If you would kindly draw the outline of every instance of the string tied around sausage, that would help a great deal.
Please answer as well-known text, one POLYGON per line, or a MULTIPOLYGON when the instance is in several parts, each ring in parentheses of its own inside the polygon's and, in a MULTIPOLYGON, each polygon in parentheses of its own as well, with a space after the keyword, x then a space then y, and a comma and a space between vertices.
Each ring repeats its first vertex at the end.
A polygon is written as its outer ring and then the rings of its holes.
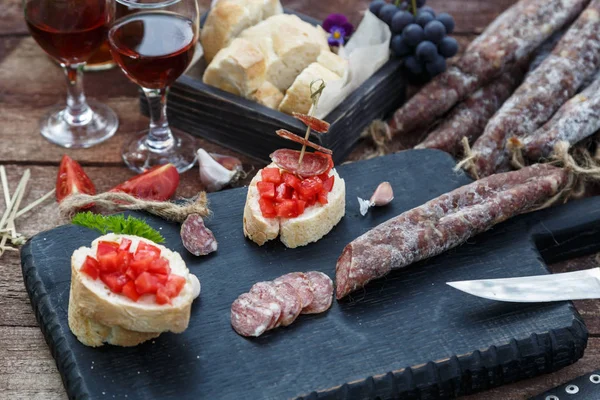
POLYGON ((376 119, 361 133, 361 138, 370 138, 375 147, 375 150, 367 154, 363 159, 370 159, 387 154, 389 151, 388 144, 392 139, 391 130, 388 124, 384 120, 376 119))
POLYGON ((478 180, 479 178, 475 161, 478 157, 478 152, 473 151, 470 146, 469 141, 467 137, 462 137, 461 144, 463 148, 463 159, 456 164, 453 171, 457 172, 463 169, 469 173, 474 179, 478 180))
POLYGON ((85 208, 92 204, 98 209, 109 212, 141 210, 157 216, 169 221, 182 223, 190 215, 197 214, 203 217, 208 217, 211 213, 208 207, 208 200, 205 192, 201 192, 193 198, 176 202, 148 200, 143 200, 122 192, 107 192, 95 195, 80 194, 73 194, 62 200, 59 204, 59 209, 61 216, 69 219, 83 208, 85 208))

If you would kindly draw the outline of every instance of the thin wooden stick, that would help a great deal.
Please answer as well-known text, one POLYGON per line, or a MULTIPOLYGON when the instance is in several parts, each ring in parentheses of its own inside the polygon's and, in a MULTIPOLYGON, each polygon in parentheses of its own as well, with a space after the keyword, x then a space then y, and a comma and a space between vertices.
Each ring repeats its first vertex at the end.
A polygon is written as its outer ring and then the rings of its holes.
POLYGON ((43 202, 55 193, 56 189, 52 189, 52 190, 33 202, 28 205, 16 213, 15 219, 19 218, 20 217, 31 210, 32 209, 43 202))
POLYGON ((30 170, 26 170, 23 177, 24 183, 22 187, 16 190, 14 196, 16 200, 10 214, 8 222, 9 229, 11 229, 11 238, 15 238, 17 237, 14 223, 17 213, 26 190, 26 186, 30 177, 30 170))
POLYGON ((20 202, 19 197, 19 193, 24 192, 24 188, 29 180, 30 175, 30 171, 28 168, 25 172, 19 183, 11 200, 7 206, 5 211, 0 220, 0 229, 4 229, 7 224, 10 215, 18 202, 20 202))
POLYGON ((0 166, 0 177, 2 185, 4 196, 6 206, 7 208, 11 200, 11 198, 9 190, 7 178, 6 171, 4 166, 0 166))

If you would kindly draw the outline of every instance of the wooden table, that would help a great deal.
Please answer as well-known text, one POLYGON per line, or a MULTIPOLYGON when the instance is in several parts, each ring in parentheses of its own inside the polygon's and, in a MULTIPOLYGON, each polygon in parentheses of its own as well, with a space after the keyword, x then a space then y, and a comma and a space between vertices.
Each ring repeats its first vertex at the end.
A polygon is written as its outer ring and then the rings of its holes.
MULTIPOLYGON (((140 130, 147 126, 148 120, 139 113, 137 88, 117 70, 86 74, 86 94, 110 105, 119 115, 120 127, 117 135, 105 143, 88 150, 66 150, 50 144, 38 133, 38 119, 53 104, 64 101, 65 95, 64 79, 59 68, 51 62, 29 36, 22 17, 21 0, 3 0, 0 13, 0 163, 7 167, 11 192, 26 169, 30 169, 32 176, 24 205, 53 189, 58 165, 62 154, 66 153, 81 163, 100 191, 106 190, 133 175, 123 164, 119 156, 121 146, 128 133, 140 130)), ((66 395, 53 359, 39 329, 23 285, 19 254, 15 252, 7 252, 0 260, 0 370, 0 399, 65 399, 66 395)), ((600 302, 591 301, 576 301, 576 305, 585 320, 590 332, 588 348, 583 358, 575 364, 556 373, 520 382, 466 398, 470 400, 492 400, 525 399, 597 368, 600 363, 600 302)), ((457 20, 456 36, 463 47, 514 0, 487 1, 483 0, 432 0, 428 3, 437 10, 451 12, 457 20)), ((321 19, 332 12, 346 12, 356 24, 360 19, 360 10, 366 8, 367 0, 283 0, 284 5, 321 19)), ((16 222, 20 232, 29 236, 61 224, 54 201, 50 200, 16 222)), ((183 174, 178 196, 190 196, 201 190, 197 169, 183 174)), ((593 256, 552 266, 552 271, 558 272, 599 266, 593 256)), ((362 143, 349 158, 358 159, 369 151, 369 143, 362 143)), ((231 154, 232 152, 202 141, 202 146, 208 150, 231 154)), ((247 169, 261 167, 255 161, 242 157, 247 169)), ((205 9, 209 0, 201 0, 202 5, 205 9)), ((400 150, 404 144, 400 143, 393 146, 400 150)))

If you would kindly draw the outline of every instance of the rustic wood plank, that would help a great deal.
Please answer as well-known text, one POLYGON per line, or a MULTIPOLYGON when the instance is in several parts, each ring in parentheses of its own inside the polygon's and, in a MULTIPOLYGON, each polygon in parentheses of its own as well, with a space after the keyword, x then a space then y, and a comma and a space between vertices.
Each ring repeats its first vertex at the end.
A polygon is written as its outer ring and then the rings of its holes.
POLYGON ((23 17, 22 0, 3 0, 0 9, 0 35, 16 35, 28 33, 23 17))

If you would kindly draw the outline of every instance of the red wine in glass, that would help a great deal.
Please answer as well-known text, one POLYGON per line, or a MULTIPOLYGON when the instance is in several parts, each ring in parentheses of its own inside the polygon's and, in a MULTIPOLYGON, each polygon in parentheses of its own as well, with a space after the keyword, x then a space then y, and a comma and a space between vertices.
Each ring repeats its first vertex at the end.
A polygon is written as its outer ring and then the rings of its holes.
POLYGON ((192 62, 198 38, 199 26, 199 12, 196 0, 117 0, 122 4, 129 7, 130 14, 117 20, 109 31, 109 44, 114 60, 131 80, 140 85, 149 103, 151 118, 148 131, 134 136, 125 144, 122 154, 124 162, 132 169, 139 172, 145 171, 157 165, 169 163, 175 166, 180 173, 192 167, 196 161, 196 143, 194 138, 184 133, 173 134, 169 126, 166 111, 169 86, 184 73, 192 62))
POLYGON ((194 55, 195 47, 193 23, 190 19, 168 12, 147 12, 133 15, 118 22, 111 30, 109 39, 111 44, 113 57, 129 78, 144 88, 157 89, 164 88, 171 85, 188 67, 194 55))
POLYGON ((62 65, 66 76, 68 88, 67 106, 54 107, 42 118, 40 129, 42 135, 55 144, 69 148, 80 148, 89 147, 108 139, 116 132, 118 121, 116 114, 108 107, 100 103, 86 100, 83 90, 83 65, 106 39, 114 13, 114 3, 110 0, 23 0, 25 19, 32 36, 44 51, 62 65))

